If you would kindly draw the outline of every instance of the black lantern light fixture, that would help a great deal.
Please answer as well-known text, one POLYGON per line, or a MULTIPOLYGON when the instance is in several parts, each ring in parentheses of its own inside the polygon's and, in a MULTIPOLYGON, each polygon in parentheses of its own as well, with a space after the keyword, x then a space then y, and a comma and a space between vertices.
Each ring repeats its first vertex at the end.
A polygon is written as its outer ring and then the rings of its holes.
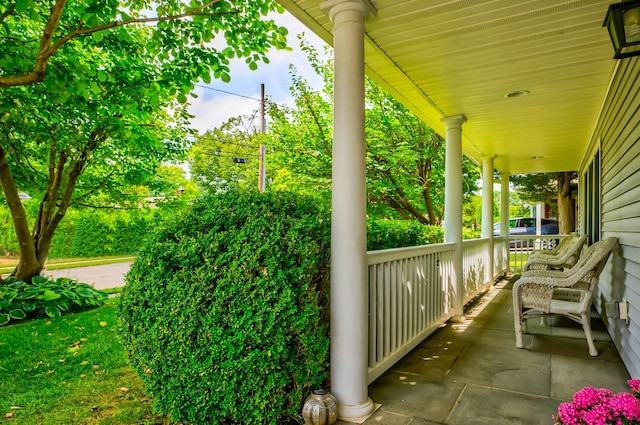
POLYGON ((640 0, 629 0, 611 4, 608 9, 603 25, 607 27, 615 50, 614 59, 620 59, 640 55, 640 0))

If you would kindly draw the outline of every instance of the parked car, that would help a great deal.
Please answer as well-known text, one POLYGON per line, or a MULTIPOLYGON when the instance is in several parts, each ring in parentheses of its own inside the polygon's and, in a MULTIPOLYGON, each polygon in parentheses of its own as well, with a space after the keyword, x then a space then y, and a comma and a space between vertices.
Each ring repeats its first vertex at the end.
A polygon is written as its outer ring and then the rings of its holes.
MULTIPOLYGON (((511 218, 509 221, 509 235, 513 236, 536 235, 536 218, 532 217, 521 217, 517 218, 511 218)), ((553 235, 559 233, 559 228, 558 221, 554 219, 541 218, 541 235, 553 235)), ((534 247, 534 240, 532 239, 525 242, 521 240, 520 241, 511 239, 510 244, 510 248, 521 247, 534 247)), ((552 249, 558 244, 558 239, 544 239, 542 242, 542 249, 552 249)), ((500 236, 500 223, 496 223, 494 226, 494 236, 500 236)))

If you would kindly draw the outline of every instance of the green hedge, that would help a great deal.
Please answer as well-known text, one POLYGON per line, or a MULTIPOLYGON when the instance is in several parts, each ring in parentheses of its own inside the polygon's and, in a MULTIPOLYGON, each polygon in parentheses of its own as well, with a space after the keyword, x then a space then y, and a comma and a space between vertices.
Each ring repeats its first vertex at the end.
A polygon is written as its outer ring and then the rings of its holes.
POLYGON ((305 395, 322 385, 327 376, 328 348, 328 292, 330 252, 330 216, 314 200, 283 193, 252 193, 230 192, 199 199, 189 211, 159 226, 144 249, 140 253, 127 277, 127 284, 121 296, 119 312, 122 323, 122 338, 132 364, 145 383, 148 393, 155 397, 155 407, 159 412, 172 415, 172 420, 200 424, 271 424, 285 421, 299 414, 305 395))
POLYGON ((95 211, 83 210, 69 213, 61 223, 53 239, 49 257, 54 258, 87 257, 128 255, 137 253, 143 244, 148 235, 157 224, 159 212, 111 210, 107 211, 95 211))
POLYGON ((444 239, 444 231, 442 227, 438 226, 427 226, 422 224, 415 220, 372 220, 367 222, 367 250, 378 250, 431 244, 442 243, 444 239))

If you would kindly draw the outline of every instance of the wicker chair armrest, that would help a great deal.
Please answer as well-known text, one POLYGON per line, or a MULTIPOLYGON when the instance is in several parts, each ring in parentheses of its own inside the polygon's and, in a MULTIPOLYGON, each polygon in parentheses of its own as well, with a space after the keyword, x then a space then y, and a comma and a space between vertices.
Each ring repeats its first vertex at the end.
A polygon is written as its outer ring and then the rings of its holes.
POLYGON ((542 271, 547 270, 549 269, 549 265, 544 263, 532 262, 534 263, 527 263, 527 267, 524 272, 537 271, 542 271))
POLYGON ((544 269, 535 269, 531 268, 523 273, 521 278, 530 277, 532 276, 546 278, 566 278, 570 272, 566 270, 550 270, 546 264, 544 269))
POLYGON ((561 253, 561 251, 557 250, 553 249, 555 250, 535 250, 530 254, 529 258, 539 258, 537 257, 543 258, 547 258, 554 257, 561 253))
MULTIPOLYGON (((541 271, 535 273, 527 274, 523 274, 521 278, 518 281, 521 285, 530 283, 538 285, 545 285, 554 288, 571 287, 580 281, 580 276, 574 274, 574 275, 565 276, 549 275, 544 276, 540 274, 552 273, 554 271, 541 271)), ((566 273, 564 272, 556 272, 559 273, 566 273)))
POLYGON ((549 313, 554 290, 554 287, 538 281, 534 281, 520 278, 514 285, 514 308, 521 310, 524 309, 532 309, 549 313))
POLYGON ((532 251, 529 258, 536 257, 552 257, 558 255, 559 251, 555 249, 553 250, 536 250, 532 251))

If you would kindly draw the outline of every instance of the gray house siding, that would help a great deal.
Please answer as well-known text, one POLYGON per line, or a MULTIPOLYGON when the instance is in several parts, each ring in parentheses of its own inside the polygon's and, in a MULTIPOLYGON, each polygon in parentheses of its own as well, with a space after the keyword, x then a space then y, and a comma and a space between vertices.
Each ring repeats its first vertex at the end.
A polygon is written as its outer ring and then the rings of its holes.
POLYGON ((634 58, 621 61, 612 81, 608 97, 605 101, 588 150, 584 157, 580 172, 581 179, 580 202, 580 228, 582 232, 597 231, 596 239, 614 236, 619 239, 620 249, 609 261, 601 276, 595 301, 596 308, 603 317, 615 344, 631 376, 640 379, 640 60, 634 58), (623 321, 606 317, 605 302, 624 300, 629 301, 629 312, 630 320, 628 325, 623 321), (593 226, 593 219, 599 221, 599 225, 593 226))

